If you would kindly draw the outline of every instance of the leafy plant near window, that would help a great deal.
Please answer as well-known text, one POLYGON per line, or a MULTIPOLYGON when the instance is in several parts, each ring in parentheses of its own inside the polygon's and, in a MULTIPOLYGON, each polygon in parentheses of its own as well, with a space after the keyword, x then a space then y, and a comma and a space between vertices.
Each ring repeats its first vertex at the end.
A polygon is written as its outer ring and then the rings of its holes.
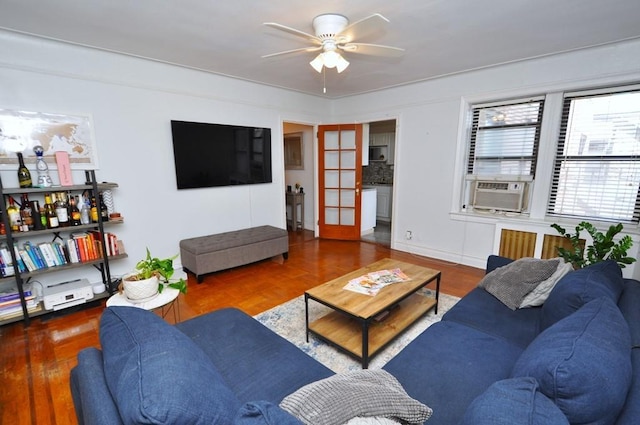
POLYGON ((623 230, 623 225, 620 223, 610 226, 606 233, 599 232, 596 227, 589 222, 583 221, 576 226, 574 234, 568 234, 564 228, 555 223, 551 225, 557 232, 571 242, 572 249, 566 249, 561 247, 557 247, 558 255, 566 261, 572 264, 576 270, 585 267, 595 263, 607 260, 615 260, 622 268, 636 261, 636 259, 627 255, 627 251, 632 247, 633 241, 629 235, 625 235, 616 242, 613 238, 623 230), (593 244, 585 247, 583 242, 580 237, 580 232, 585 229, 593 240, 593 244))

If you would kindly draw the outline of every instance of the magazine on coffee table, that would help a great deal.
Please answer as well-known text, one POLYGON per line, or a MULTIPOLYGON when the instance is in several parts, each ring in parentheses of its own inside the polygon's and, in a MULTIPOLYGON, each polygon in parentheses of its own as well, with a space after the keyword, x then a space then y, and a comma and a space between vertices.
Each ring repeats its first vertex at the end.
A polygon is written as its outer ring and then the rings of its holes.
POLYGON ((394 269, 390 270, 383 270, 372 272, 351 280, 344 287, 344 289, 367 295, 374 296, 383 288, 388 285, 396 283, 411 280, 408 276, 399 269, 394 269))

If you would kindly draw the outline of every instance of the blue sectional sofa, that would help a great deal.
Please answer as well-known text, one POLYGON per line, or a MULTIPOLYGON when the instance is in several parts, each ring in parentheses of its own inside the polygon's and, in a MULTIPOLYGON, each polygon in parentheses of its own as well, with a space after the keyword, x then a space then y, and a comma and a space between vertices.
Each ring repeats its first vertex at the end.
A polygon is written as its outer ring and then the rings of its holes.
MULTIPOLYGON (((640 417, 640 281, 623 279, 619 268, 614 262, 605 262, 568 274, 559 281, 542 306, 512 310, 484 289, 477 287, 382 368, 395 377, 410 396, 434 409, 428 424, 637 424, 640 417)), ((158 423, 285 424, 301 422, 278 406, 283 398, 310 383, 331 377, 334 373, 238 309, 221 309, 171 327, 149 311, 126 307, 107 308, 101 318, 101 350, 90 348, 78 353, 78 365, 71 371, 71 387, 78 420, 82 424, 158 423)), ((512 261, 492 255, 487 262, 487 273, 512 261)))

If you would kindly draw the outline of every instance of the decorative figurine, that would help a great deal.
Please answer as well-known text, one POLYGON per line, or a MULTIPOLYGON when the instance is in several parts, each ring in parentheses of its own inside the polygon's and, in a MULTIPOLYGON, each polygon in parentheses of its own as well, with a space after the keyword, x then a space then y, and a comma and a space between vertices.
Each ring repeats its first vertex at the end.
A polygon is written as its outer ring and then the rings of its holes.
POLYGON ((37 186, 40 187, 44 187, 44 188, 53 186, 52 180, 49 174, 48 166, 43 157, 44 150, 42 146, 38 145, 33 148, 33 150, 37 157, 36 168, 38 173, 37 186))

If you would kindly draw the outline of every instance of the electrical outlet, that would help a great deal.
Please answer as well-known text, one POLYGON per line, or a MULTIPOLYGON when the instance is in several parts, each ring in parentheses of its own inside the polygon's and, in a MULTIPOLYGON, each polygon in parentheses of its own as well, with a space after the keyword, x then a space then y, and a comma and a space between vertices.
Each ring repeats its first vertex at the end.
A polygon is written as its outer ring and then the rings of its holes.
POLYGON ((405 236, 405 237, 407 240, 411 240, 413 236, 411 230, 407 230, 405 236))

